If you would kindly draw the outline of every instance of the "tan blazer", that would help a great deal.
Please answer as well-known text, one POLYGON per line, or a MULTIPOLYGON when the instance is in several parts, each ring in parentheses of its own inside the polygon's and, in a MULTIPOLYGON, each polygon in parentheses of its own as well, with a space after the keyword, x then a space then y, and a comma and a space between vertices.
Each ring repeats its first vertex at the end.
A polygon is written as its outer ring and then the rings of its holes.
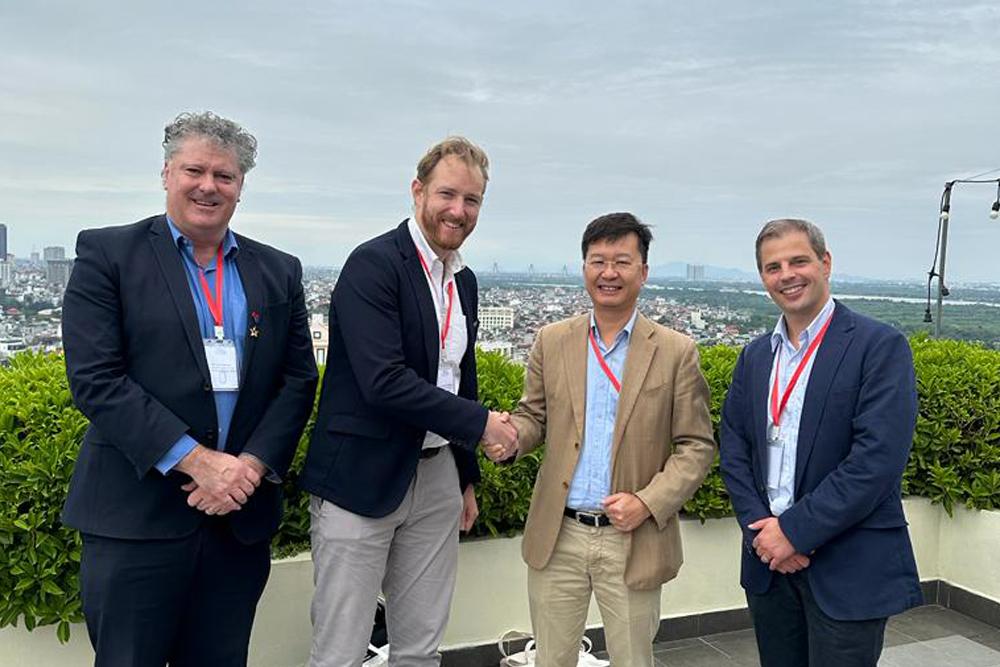
MULTIPOLYGON (((694 494, 708 472, 716 451, 709 411, 709 391, 700 369, 697 348, 691 339, 638 315, 629 342, 612 444, 611 492, 634 492, 647 506, 653 515, 632 532, 624 580, 631 589, 652 589, 675 577, 683 560, 677 514, 682 505, 694 494)), ((538 333, 528 364, 524 393, 512 417, 519 433, 519 457, 545 441, 546 451, 534 489, 522 547, 523 558, 530 567, 541 570, 548 564, 558 536, 569 489, 583 440, 589 320, 589 314, 548 325, 538 333)))

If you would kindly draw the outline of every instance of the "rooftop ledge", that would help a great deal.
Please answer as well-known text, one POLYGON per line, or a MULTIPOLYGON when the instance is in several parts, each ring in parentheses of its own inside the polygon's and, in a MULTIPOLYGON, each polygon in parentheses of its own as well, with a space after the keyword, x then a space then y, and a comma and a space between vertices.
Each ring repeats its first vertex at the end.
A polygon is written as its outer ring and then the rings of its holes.
MULTIPOLYGON (((531 630, 526 593, 526 567, 520 557, 521 537, 470 540, 460 544, 458 580, 443 648, 450 649, 494 644, 499 634, 509 629, 531 630)), ((920 497, 904 500, 921 581, 946 583, 998 604, 1000 599, 1000 511, 971 511, 959 506, 949 518, 941 506, 920 497)), ((668 628, 672 619, 745 608, 745 600, 739 582, 740 533, 733 517, 706 521, 686 520, 681 523, 685 562, 677 578, 663 587, 661 608, 668 628)), ((251 642, 252 667, 298 667, 307 661, 310 643, 309 605, 312 593, 312 564, 308 553, 274 561, 269 582, 260 603, 251 642)), ((29 633, 22 628, 0 628, 0 664, 39 667, 91 664, 93 657, 84 626, 76 625, 68 645, 59 645, 52 625, 29 633)), ((587 626, 597 626, 601 622, 595 605, 591 606, 587 626)))

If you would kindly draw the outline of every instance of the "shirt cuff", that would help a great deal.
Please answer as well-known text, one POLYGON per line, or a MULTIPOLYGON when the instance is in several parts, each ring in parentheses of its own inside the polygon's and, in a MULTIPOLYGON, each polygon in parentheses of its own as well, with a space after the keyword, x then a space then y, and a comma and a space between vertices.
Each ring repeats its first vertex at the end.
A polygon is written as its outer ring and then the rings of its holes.
POLYGON ((156 469, 162 474, 165 475, 169 472, 186 456, 193 450, 198 443, 190 436, 186 434, 181 437, 155 465, 156 469))

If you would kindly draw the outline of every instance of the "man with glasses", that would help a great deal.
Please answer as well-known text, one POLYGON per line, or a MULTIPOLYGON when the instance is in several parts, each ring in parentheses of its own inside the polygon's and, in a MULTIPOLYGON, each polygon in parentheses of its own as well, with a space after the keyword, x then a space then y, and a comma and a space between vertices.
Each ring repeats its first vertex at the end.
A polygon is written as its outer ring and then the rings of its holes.
POLYGON ((575 666, 592 592, 600 608, 612 665, 653 666, 652 643, 659 626, 661 585, 676 576, 682 560, 677 512, 703 481, 715 454, 706 383, 701 373, 695 342, 644 317, 637 311, 637 299, 648 274, 649 228, 630 213, 612 213, 593 220, 583 234, 584 282, 593 304, 592 312, 544 327, 538 334, 530 358, 523 396, 512 419, 519 435, 516 449, 487 444, 486 453, 495 461, 527 453, 544 441, 547 451, 537 479, 521 551, 528 566, 529 602, 540 666, 575 666))

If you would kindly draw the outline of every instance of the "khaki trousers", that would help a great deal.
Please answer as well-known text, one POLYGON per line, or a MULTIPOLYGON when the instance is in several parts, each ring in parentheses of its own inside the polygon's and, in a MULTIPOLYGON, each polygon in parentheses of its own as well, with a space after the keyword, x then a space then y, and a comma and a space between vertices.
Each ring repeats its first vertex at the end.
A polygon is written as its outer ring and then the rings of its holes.
POLYGON ((410 487, 399 507, 385 518, 365 518, 314 496, 311 500, 311 535, 315 590, 311 608, 313 636, 309 667, 357 667, 363 660, 370 635, 380 586, 385 596, 391 667, 430 667, 440 665, 439 645, 445 631, 456 578, 459 524, 463 501, 459 488, 458 473, 450 447, 446 446, 433 458, 421 459, 410 487))
POLYGON ((613 667, 653 667, 652 643, 658 630, 660 606, 660 587, 653 590, 631 590, 624 584, 624 572, 631 536, 612 527, 591 527, 565 517, 551 559, 543 570, 528 569, 529 606, 537 648, 536 665, 540 667, 576 667, 578 660, 578 652, 584 629, 591 593, 596 597, 604 626, 607 649, 613 667))

